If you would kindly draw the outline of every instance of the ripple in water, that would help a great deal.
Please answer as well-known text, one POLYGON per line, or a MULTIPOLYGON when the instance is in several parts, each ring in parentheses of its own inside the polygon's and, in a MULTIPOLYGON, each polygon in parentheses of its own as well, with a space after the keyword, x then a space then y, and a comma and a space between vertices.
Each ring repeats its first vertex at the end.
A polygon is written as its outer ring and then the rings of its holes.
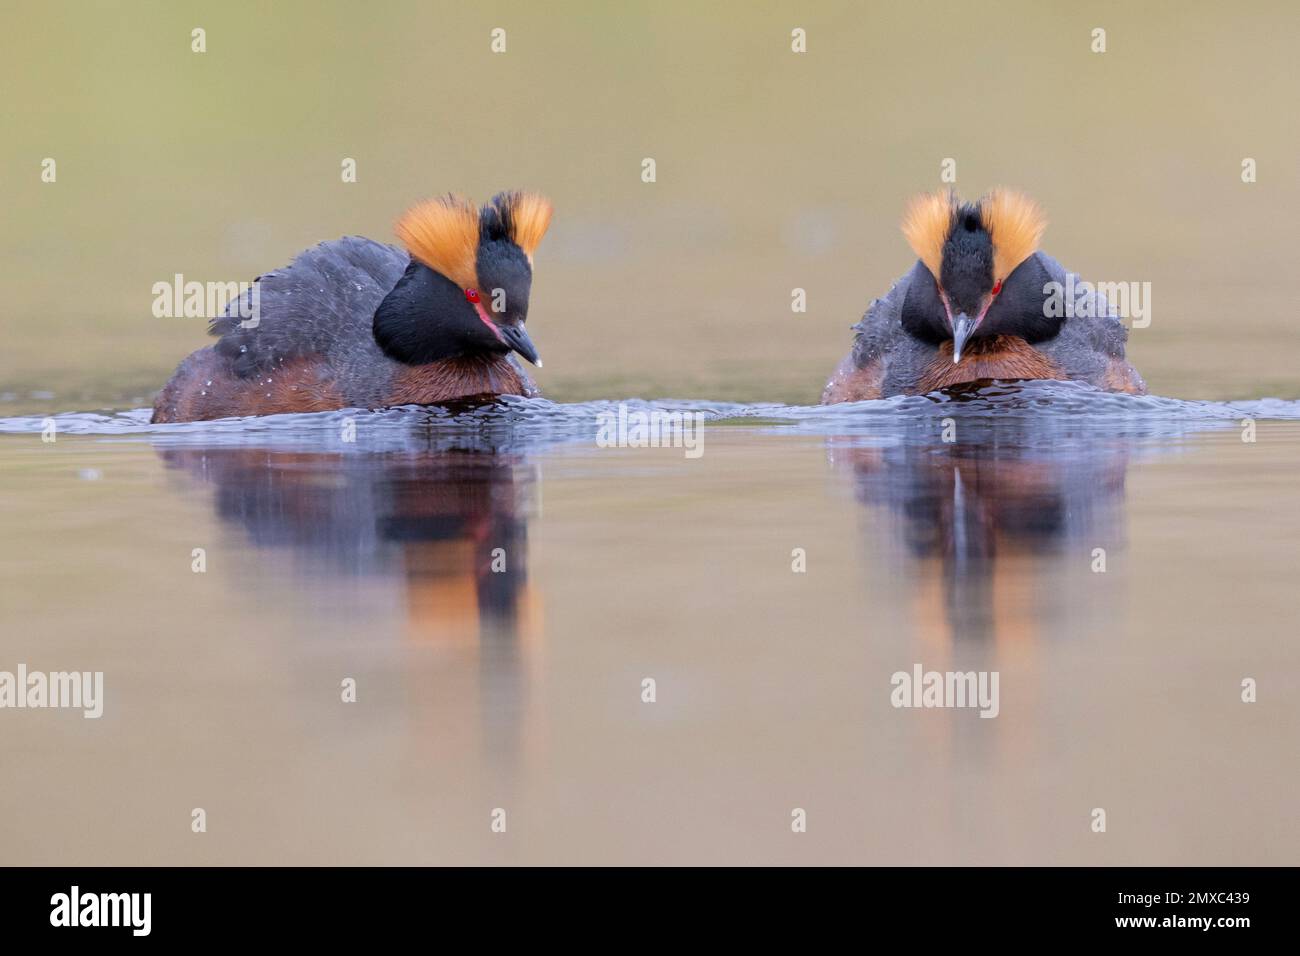
POLYGON ((0 418, 0 434, 39 434, 52 419, 59 434, 148 441, 161 445, 259 445, 368 450, 404 448, 513 448, 593 439, 603 414, 616 414, 623 403, 631 411, 702 414, 703 421, 773 431, 933 442, 936 421, 953 417, 1003 442, 1054 441, 1072 434, 1109 434, 1130 437, 1175 437, 1190 431, 1230 427, 1245 419, 1300 420, 1300 401, 1267 399, 1223 403, 1107 393, 1079 383, 1034 381, 964 386, 933 394, 829 406, 791 406, 783 404, 634 399, 561 404, 547 400, 509 397, 481 405, 409 406, 373 411, 359 409, 157 425, 149 424, 150 408, 109 413, 72 412, 46 416, 0 418), (355 442, 340 440, 349 419, 355 424, 355 442))

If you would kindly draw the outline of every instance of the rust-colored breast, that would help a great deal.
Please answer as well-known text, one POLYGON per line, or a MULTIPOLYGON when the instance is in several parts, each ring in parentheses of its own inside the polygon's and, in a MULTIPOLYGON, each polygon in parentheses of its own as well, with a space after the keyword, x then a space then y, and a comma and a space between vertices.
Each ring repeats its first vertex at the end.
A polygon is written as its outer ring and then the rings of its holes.
POLYGON ((384 405, 423 404, 434 404, 458 399, 502 395, 530 395, 528 384, 513 364, 504 358, 495 356, 451 359, 403 369, 394 376, 390 389, 384 400, 384 405))
POLYGON ((917 384, 915 391, 920 394, 954 385, 985 379, 1060 379, 1065 377, 1054 363, 1023 339, 1013 336, 996 336, 991 338, 971 340, 959 364, 952 361, 952 341, 944 342, 935 357, 926 368, 917 384))
POLYGON ((1100 382, 1099 387, 1115 392, 1122 392, 1134 395, 1148 395, 1147 385, 1133 366, 1123 358, 1115 358, 1110 361, 1100 382))
POLYGON ((322 411, 342 408, 347 404, 329 375, 327 367, 322 361, 306 358, 284 363, 275 369, 245 379, 233 374, 227 362, 209 347, 198 351, 189 357, 160 393, 156 401, 152 421, 156 423, 207 420, 231 417, 322 411))
MULTIPOLYGON (((283 363, 274 369, 245 378, 233 374, 227 361, 210 347, 191 354, 161 391, 154 406, 154 423, 206 420, 231 417, 326 411, 370 402, 365 398, 342 392, 328 363, 319 357, 308 357, 283 363)), ((393 375, 381 405, 432 404, 465 398, 536 394, 535 385, 512 364, 500 356, 448 360, 421 366, 401 367, 393 375)), ((376 371, 381 376, 389 374, 387 366, 376 371)))
POLYGON ((830 404, 879 399, 881 395, 883 367, 878 358, 862 368, 857 367, 851 351, 835 370, 825 387, 821 400, 821 404, 830 404))

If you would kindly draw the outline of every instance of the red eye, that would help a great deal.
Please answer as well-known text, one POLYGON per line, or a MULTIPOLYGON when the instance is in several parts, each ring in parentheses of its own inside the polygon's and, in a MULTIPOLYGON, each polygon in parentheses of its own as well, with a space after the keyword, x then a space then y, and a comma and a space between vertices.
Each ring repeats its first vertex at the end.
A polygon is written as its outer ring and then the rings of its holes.
POLYGON ((1002 281, 1000 280, 996 282, 992 290, 992 295, 996 296, 999 294, 1002 287, 1002 281))
POLYGON ((474 289, 465 289, 465 298, 471 303, 478 304, 480 300, 478 291, 474 289))

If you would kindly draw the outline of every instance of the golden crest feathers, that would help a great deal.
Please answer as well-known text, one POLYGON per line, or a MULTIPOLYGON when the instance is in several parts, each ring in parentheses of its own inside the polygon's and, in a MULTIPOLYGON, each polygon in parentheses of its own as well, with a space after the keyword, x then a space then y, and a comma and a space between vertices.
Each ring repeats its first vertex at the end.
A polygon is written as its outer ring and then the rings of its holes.
MULTIPOLYGON (((977 203, 981 225, 988 233, 993 247, 994 257, 993 270, 995 283, 1005 280, 1015 268, 1036 251, 1047 223, 1041 208, 1035 201, 1021 193, 997 187, 988 193, 977 203)), ((953 191, 942 191, 918 196, 909 202, 902 221, 902 231, 912 249, 935 277, 939 278, 945 243, 951 233, 957 213, 971 208, 961 206, 953 191)))
POLYGON ((416 205, 403 214, 396 223, 395 231, 412 256, 432 269, 451 279, 464 289, 476 288, 478 284, 475 265, 479 240, 479 210, 474 204, 458 196, 449 194, 416 205))
POLYGON ((981 199, 979 204, 982 223, 989 233, 994 249, 994 282, 1003 281, 1015 268, 1036 251, 1047 224, 1043 211, 1035 201, 1021 193, 997 187, 981 199))
POLYGON ((537 193, 518 191, 498 193, 484 209, 485 233, 492 238, 505 238, 519 246, 530 259, 547 231, 553 214, 553 207, 549 200, 537 193))
POLYGON ((937 280, 940 273, 943 246, 950 232, 957 207, 956 196, 950 191, 942 191, 935 193, 918 195, 911 200, 905 210, 901 225, 904 236, 915 253, 937 280))

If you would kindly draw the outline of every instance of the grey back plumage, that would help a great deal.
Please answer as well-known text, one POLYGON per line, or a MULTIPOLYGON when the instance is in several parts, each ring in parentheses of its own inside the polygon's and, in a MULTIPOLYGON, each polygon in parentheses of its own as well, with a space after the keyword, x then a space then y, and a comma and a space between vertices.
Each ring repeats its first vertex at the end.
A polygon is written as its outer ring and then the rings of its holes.
POLYGON ((234 372, 243 378, 276 368, 284 361, 315 354, 345 366, 361 360, 389 362, 373 341, 372 318, 381 301, 394 288, 410 260, 405 250, 371 240, 353 236, 320 244, 299 254, 288 266, 261 276, 254 282, 260 298, 255 323, 242 317, 249 312, 250 293, 245 293, 241 306, 233 302, 224 315, 211 322, 210 333, 220 337, 213 349, 231 362, 234 372))
MULTIPOLYGON (((1080 313, 1066 319, 1058 336, 1036 346, 1072 379, 1097 383, 1105 374, 1113 359, 1124 359, 1128 332, 1102 293, 1089 286, 1085 287, 1082 279, 1074 273, 1073 282, 1076 289, 1087 289, 1075 302, 1080 313)), ((1063 286, 1067 285, 1067 271, 1055 260, 1043 253, 1036 253, 1053 281, 1063 286)))

